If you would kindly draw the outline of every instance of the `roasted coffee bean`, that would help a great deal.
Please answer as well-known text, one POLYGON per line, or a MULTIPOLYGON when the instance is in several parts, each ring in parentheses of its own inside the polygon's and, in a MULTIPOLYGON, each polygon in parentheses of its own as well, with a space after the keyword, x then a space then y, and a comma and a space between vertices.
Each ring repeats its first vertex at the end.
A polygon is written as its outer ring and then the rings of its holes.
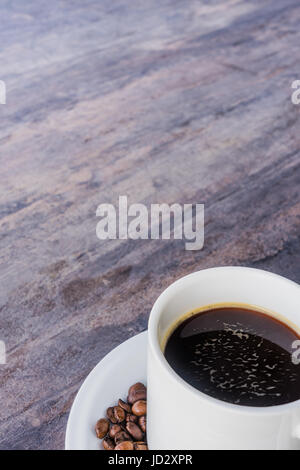
POLYGON ((108 420, 103 418, 103 419, 98 420, 95 427, 96 434, 99 439, 103 439, 107 433, 109 428, 109 422, 108 420))
POLYGON ((114 439, 116 444, 118 444, 123 441, 128 441, 132 440, 130 436, 127 432, 123 431, 121 431, 116 434, 114 439))
POLYGON ((114 416, 116 420, 117 423, 119 423, 125 420, 125 418, 126 414, 124 409, 119 406, 115 406, 114 409, 114 416))
POLYGON ((146 433, 146 416, 143 416, 139 417, 138 423, 140 428, 141 428, 144 433, 146 433))
POLYGON ((106 413, 108 418, 111 422, 111 423, 115 424, 117 423, 117 419, 115 418, 114 411, 114 407, 110 407, 107 409, 107 413, 106 413))
POLYGON ((123 441, 116 446, 114 450, 134 450, 134 446, 132 441, 123 441))
POLYGON ((126 422, 132 422, 137 423, 138 419, 138 417, 132 414, 129 414, 129 412, 126 416, 126 422))
POLYGON ((147 392, 146 391, 146 387, 141 383, 137 383, 133 385, 132 385, 129 390, 128 397, 127 401, 131 404, 134 404, 136 401, 141 400, 145 400, 147 392))
POLYGON ((141 416, 146 415, 147 408, 147 404, 145 400, 139 400, 135 402, 132 407, 132 413, 137 416, 141 416))
POLYGON ((116 424, 115 424, 110 428, 109 432, 109 436, 113 439, 115 438, 116 434, 122 431, 122 429, 120 425, 116 424))
POLYGON ((134 450, 148 450, 148 448, 146 442, 140 441, 134 443, 134 450))
POLYGON ((132 422, 128 422, 126 425, 126 428, 130 435, 137 441, 141 441, 143 438, 143 433, 139 426, 132 422))
POLYGON ((102 443, 104 450, 114 450, 115 446, 113 441, 109 437, 105 437, 102 442, 102 443))
POLYGON ((99 420, 95 427, 96 434, 102 440, 104 450, 147 450, 146 433, 146 416, 147 410, 146 393, 146 387, 141 383, 136 383, 129 388, 128 395, 128 403, 119 398, 117 405, 107 409, 106 413, 108 419, 104 418, 99 420))
POLYGON ((127 403, 120 399, 118 401, 118 406, 119 406, 124 409, 127 413, 131 413, 131 406, 127 403))

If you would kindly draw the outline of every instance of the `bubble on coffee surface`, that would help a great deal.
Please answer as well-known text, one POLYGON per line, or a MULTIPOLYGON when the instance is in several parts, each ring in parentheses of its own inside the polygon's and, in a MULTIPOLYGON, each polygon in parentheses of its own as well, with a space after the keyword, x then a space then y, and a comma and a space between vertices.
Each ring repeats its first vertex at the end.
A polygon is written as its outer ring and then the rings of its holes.
POLYGON ((204 393, 218 399, 239 405, 254 406, 272 406, 291 402, 300 399, 300 367, 293 364, 291 358, 291 345, 295 339, 299 339, 295 332, 277 320, 259 312, 235 308, 219 308, 195 315, 182 322, 171 335, 166 345, 165 354, 166 358, 175 371, 187 382, 204 393))

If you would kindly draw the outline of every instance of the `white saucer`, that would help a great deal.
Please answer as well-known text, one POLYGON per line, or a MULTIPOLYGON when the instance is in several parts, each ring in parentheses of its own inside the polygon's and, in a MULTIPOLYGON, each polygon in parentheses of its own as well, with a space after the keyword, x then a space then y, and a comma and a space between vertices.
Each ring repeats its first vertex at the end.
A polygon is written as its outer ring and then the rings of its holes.
POLYGON ((97 420, 105 416, 107 408, 116 404, 119 398, 126 400, 129 387, 136 382, 142 382, 146 385, 147 338, 147 332, 145 331, 126 341, 117 347, 101 360, 88 376, 81 387, 75 399, 69 416, 66 433, 65 448, 68 450, 97 450, 101 449, 100 440, 96 437, 94 429, 97 420))

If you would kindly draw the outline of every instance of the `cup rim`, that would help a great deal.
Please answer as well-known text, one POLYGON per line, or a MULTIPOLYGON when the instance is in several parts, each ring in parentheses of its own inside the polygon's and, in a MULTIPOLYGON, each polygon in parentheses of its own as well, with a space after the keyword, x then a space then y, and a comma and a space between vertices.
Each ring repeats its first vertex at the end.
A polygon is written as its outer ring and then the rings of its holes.
POLYGON ((219 271, 233 271, 256 272, 267 277, 277 279, 284 283, 291 285, 300 289, 299 284, 280 275, 268 271, 255 268, 236 266, 226 266, 220 267, 209 268, 197 271, 184 276, 178 279, 167 287, 160 295, 155 302, 150 313, 148 325, 148 344, 156 359, 169 375, 176 384, 199 399, 218 407, 237 413, 258 414, 260 415, 281 414, 296 408, 300 408, 300 399, 286 404, 261 407, 238 405, 216 399, 198 390, 188 383, 178 375, 168 363, 160 347, 157 334, 159 321, 166 298, 174 293, 179 284, 187 283, 190 279, 206 272, 219 271))

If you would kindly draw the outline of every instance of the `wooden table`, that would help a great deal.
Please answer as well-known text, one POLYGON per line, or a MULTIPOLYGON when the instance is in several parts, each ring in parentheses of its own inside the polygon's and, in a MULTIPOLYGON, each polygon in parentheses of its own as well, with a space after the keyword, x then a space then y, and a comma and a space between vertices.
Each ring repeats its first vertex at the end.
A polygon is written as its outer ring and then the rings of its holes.
POLYGON ((218 265, 246 265, 273 271, 300 282, 300 107, 291 103, 291 83, 299 78, 300 44, 300 0, 154 0, 142 2, 136 0, 36 1, 4 2, 1 7, 0 56, 0 78, 7 84, 7 104, 0 106, 1 173, 0 214, 1 265, 0 300, 0 339, 7 343, 7 366, 0 366, 0 448, 5 449, 63 449, 66 423, 74 396, 87 374, 107 352, 127 338, 145 329, 152 304, 163 289, 176 279, 195 270, 218 265), (182 240, 99 240, 96 236, 96 207, 103 202, 117 204, 119 195, 127 195, 130 203, 205 203, 205 248, 200 251, 186 251, 182 240))

